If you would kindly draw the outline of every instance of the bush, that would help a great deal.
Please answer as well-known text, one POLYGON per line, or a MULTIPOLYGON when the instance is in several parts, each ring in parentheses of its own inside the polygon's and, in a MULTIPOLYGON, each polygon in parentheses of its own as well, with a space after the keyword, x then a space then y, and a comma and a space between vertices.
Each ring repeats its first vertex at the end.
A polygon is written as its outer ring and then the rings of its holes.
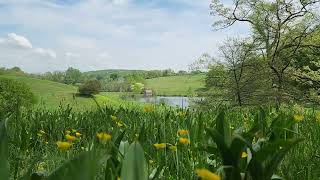
POLYGON ((8 113, 16 112, 20 110, 21 107, 29 107, 35 103, 36 103, 36 98, 27 85, 23 83, 13 80, 4 78, 0 78, 0 111, 1 115, 5 115, 8 113))
POLYGON ((86 82, 81 86, 79 87, 79 91, 78 89, 80 95, 89 96, 94 94, 98 94, 99 93, 101 89, 101 85, 99 81, 97 80, 90 80, 86 82))

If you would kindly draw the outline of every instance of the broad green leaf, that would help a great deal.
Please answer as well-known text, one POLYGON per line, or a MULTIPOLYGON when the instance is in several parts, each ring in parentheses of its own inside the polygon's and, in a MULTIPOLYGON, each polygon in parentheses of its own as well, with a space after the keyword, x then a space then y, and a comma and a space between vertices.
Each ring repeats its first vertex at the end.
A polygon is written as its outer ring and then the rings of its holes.
POLYGON ((94 180, 97 169, 97 165, 98 159, 93 151, 89 151, 83 153, 71 160, 65 163, 48 176, 47 180, 63 180, 68 179, 87 180, 94 180))
POLYGON ((122 167, 121 174, 121 180, 147 180, 148 178, 147 166, 143 148, 141 146, 138 142, 133 142, 130 146, 128 151, 125 156, 122 167))
POLYGON ((230 126, 228 121, 225 117, 225 112, 222 110, 218 115, 216 119, 216 129, 223 137, 225 143, 229 148, 231 144, 231 133, 230 126))
POLYGON ((272 143, 269 143, 264 146, 257 152, 253 152, 253 156, 248 166, 249 171, 250 175, 253 179, 269 180, 272 176, 278 166, 288 151, 292 148, 297 144, 303 140, 301 139, 297 139, 293 140, 278 140, 272 143))
POLYGON ((5 123, 7 121, 1 121, 0 124, 0 172, 1 180, 8 180, 9 178, 9 173, 8 156, 8 140, 5 123))

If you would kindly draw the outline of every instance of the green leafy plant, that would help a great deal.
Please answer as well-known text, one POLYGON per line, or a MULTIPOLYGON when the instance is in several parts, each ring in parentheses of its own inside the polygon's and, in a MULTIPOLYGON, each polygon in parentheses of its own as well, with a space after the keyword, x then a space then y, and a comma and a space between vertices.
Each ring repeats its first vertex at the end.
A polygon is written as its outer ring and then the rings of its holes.
MULTIPOLYGON (((242 129, 236 130, 232 132, 228 121, 223 110, 216 118, 216 129, 208 128, 207 131, 208 135, 213 139, 215 143, 222 160, 222 167, 224 174, 224 179, 231 180, 252 180, 256 179, 263 180, 268 180, 278 176, 274 175, 278 166, 290 149, 303 140, 299 138, 288 138, 282 134, 291 134, 290 126, 292 125, 292 122, 286 120, 282 114, 278 115, 279 116, 271 121, 269 126, 264 115, 265 112, 261 108, 260 114, 256 117, 252 128, 247 133, 242 129)), ((214 149, 211 153, 215 153, 214 149)))

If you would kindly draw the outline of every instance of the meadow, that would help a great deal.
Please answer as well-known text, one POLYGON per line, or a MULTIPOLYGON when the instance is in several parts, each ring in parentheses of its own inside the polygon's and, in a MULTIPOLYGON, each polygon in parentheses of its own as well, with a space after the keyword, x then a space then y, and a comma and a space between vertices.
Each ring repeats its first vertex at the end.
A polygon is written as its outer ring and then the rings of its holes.
POLYGON ((172 76, 155 78, 146 80, 146 86, 149 88, 154 89, 157 95, 166 96, 187 96, 194 95, 196 91, 202 88, 204 88, 205 82, 204 84, 205 75, 203 74, 199 74, 197 75, 186 75, 172 76))
MULTIPOLYGON (((96 103, 90 98, 82 97, 76 95, 78 91, 78 87, 64 84, 47 80, 43 80, 26 76, 8 75, 0 75, 0 78, 5 78, 15 80, 22 83, 27 84, 35 95, 38 103, 34 106, 45 107, 48 109, 54 109, 59 108, 60 105, 66 105, 66 104, 76 110, 80 111, 84 111, 92 109, 96 109, 96 103)), ((121 93, 114 92, 110 92, 106 93, 102 92, 102 93, 95 95, 95 98, 98 103, 102 105, 108 104, 111 105, 111 104, 116 106, 124 104, 133 104, 120 99, 121 93)))
POLYGON ((119 178, 124 179, 183 179, 212 178, 239 179, 236 173, 246 175, 246 179, 269 179, 281 176, 287 179, 299 180, 318 179, 320 175, 319 165, 320 129, 320 114, 316 111, 311 109, 307 110, 285 107, 278 111, 270 107, 250 109, 234 109, 226 108, 203 112, 195 112, 187 110, 171 108, 158 108, 154 106, 147 105, 128 108, 124 107, 102 106, 95 110, 82 112, 74 111, 68 107, 61 107, 53 111, 39 108, 22 112, 11 116, 5 121, 1 121, 1 158, 6 159, 5 155, 7 150, 10 170, 4 165, 5 161, 1 161, 0 172, 8 175, 12 179, 27 179, 31 176, 35 179, 115 179, 119 178), (234 170, 231 176, 227 166, 231 166, 234 170))

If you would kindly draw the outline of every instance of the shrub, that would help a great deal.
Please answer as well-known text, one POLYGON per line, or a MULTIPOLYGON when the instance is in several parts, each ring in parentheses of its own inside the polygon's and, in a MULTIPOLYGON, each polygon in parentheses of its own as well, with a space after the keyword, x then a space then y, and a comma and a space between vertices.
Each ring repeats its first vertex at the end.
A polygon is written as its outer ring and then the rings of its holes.
POLYGON ((101 85, 99 81, 97 80, 89 80, 79 87, 79 91, 78 89, 80 95, 89 96, 94 94, 98 94, 101 89, 101 85))
POLYGON ((2 115, 5 114, 13 112, 17 112, 21 107, 29 107, 36 102, 36 98, 27 85, 23 83, 13 80, 4 78, 0 78, 0 111, 2 115))

